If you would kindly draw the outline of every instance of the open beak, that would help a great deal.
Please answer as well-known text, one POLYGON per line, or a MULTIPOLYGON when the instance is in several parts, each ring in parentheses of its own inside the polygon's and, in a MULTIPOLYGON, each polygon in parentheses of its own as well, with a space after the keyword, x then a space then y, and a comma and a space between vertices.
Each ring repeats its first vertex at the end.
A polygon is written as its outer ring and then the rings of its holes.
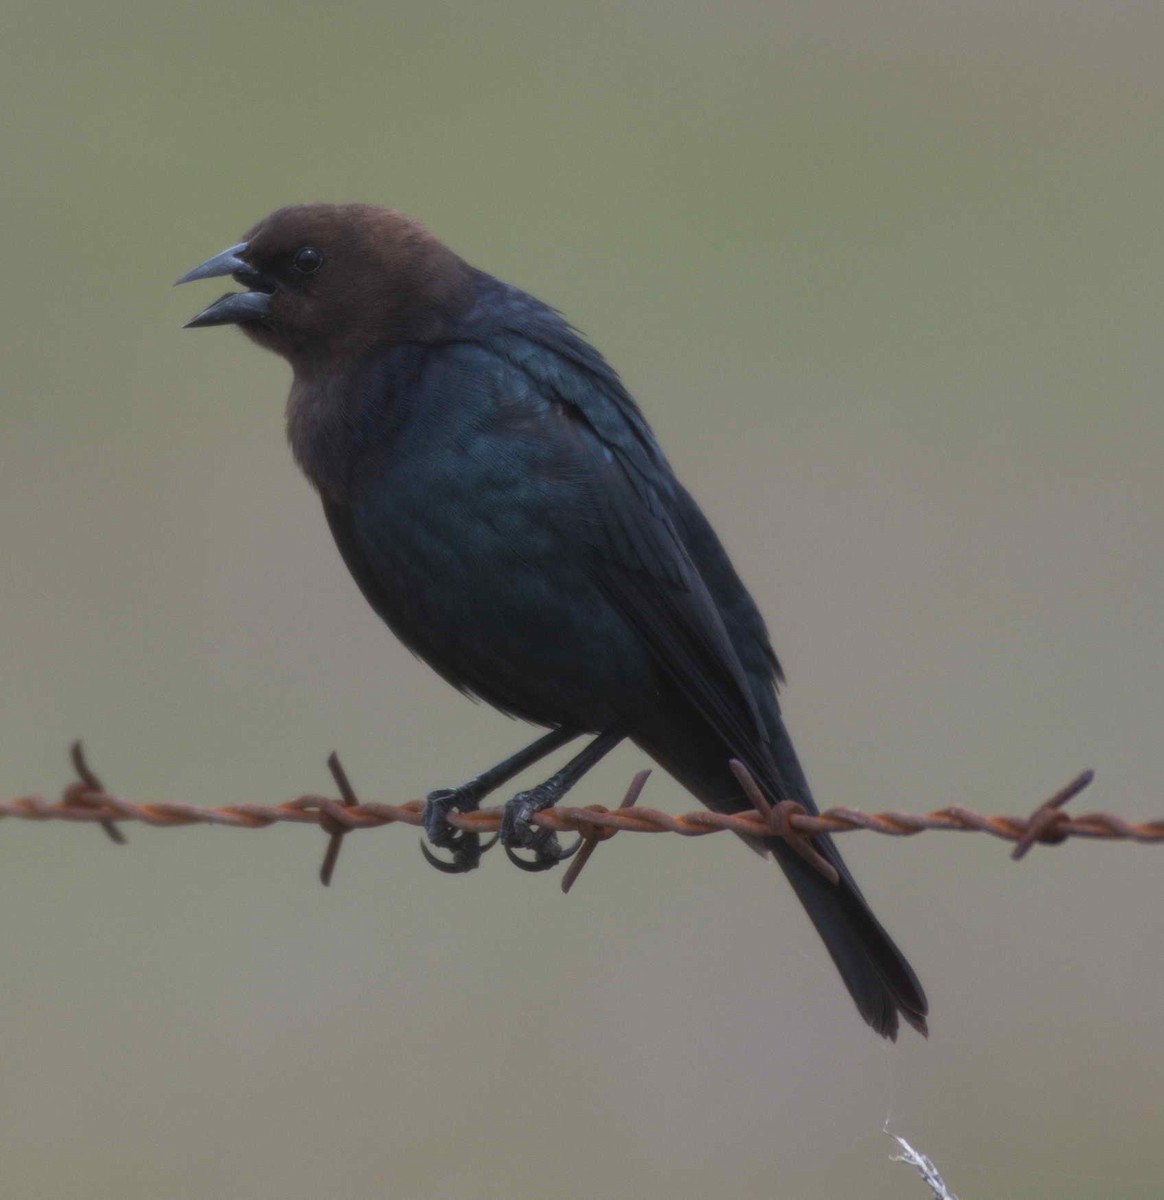
POLYGON ((248 247, 245 242, 230 247, 193 268, 176 281, 176 285, 207 278, 230 276, 249 290, 224 295, 185 323, 183 328, 190 328, 261 321, 270 317, 270 299, 276 289, 275 284, 252 266, 243 256, 248 247))

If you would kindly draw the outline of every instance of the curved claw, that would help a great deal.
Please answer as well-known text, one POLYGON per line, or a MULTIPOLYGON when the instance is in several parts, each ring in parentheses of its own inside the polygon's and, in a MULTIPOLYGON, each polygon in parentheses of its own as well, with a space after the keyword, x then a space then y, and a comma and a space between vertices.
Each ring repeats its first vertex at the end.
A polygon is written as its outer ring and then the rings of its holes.
POLYGON ((580 849, 586 840, 585 836, 579 835, 574 844, 567 849, 561 852, 558 856, 557 861, 562 862, 572 858, 580 849))
POLYGON ((545 846, 536 848, 536 856, 534 860, 526 860, 517 855, 508 844, 503 847, 510 862, 520 869, 533 873, 545 871, 573 857, 578 851, 586 840, 583 836, 579 835, 574 844, 565 850, 548 850, 545 846))
POLYGON ((429 843, 434 847, 450 851, 452 856, 451 861, 442 860, 433 855, 422 842, 422 851, 426 860, 437 869, 445 873, 463 873, 478 867, 482 853, 494 844, 496 836, 482 847, 479 833, 457 829, 450 824, 448 818, 451 812, 470 812, 476 810, 478 798, 471 784, 459 789, 440 789, 429 793, 423 814, 423 826, 429 843))
POLYGON ((450 863, 439 858, 429 850, 423 838, 419 844, 424 858, 430 865, 442 873, 453 874, 463 873, 474 869, 478 863, 458 852, 450 863))
POLYGON ((557 865, 560 859, 556 857, 544 857, 540 855, 532 861, 523 859, 507 844, 503 844, 503 849, 510 862, 521 870, 532 873, 538 873, 549 869, 557 865))

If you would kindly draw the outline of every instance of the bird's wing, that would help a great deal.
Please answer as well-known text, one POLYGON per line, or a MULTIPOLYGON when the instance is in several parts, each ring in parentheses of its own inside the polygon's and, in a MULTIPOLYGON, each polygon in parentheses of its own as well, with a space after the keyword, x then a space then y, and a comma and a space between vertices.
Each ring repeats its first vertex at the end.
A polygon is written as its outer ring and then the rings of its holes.
POLYGON ((583 539, 590 553, 594 580, 647 645, 659 666, 729 746, 780 799, 788 794, 779 777, 752 687, 715 599, 685 541, 674 515, 676 495, 681 491, 639 412, 613 373, 597 373, 553 347, 527 341, 506 347, 507 356, 558 401, 558 434, 569 442, 572 460, 586 484, 591 506, 585 519, 566 513, 562 519, 575 523, 570 535, 583 539))
POLYGON ((724 618, 737 653, 755 691, 770 699, 775 711, 780 711, 774 697, 777 686, 785 681, 783 672, 772 646, 765 623, 751 596, 739 577, 717 535, 693 498, 677 480, 673 480, 673 490, 669 510, 681 537, 724 618))

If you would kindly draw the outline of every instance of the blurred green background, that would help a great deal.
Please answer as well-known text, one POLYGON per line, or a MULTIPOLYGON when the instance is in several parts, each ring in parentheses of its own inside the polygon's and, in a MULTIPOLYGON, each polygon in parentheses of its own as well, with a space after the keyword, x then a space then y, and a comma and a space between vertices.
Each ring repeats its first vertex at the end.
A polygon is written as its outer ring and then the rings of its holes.
MULTIPOLYGON (((169 283, 278 204, 319 199, 388 202, 420 217, 471 261, 559 305, 619 366, 758 597, 790 677, 785 709, 821 802, 921 811, 947 803, 1022 813, 1088 764, 1099 780, 1077 806, 1160 816, 1164 758, 1162 279, 1164 8, 1140 3, 630 3, 7 4, 0 15, 3 287, 0 795, 52 793, 67 780, 66 744, 82 734, 105 781, 130 798, 268 802, 330 788, 323 758, 336 747, 364 798, 403 799, 461 780, 522 744, 527 730, 460 698, 401 649, 363 604, 284 445, 285 366, 232 332, 181 332, 180 323, 218 293, 169 283)), ((1003 845, 977 836, 842 841, 869 897, 916 964, 933 1001, 932 1037, 885 1048, 864 1028, 786 886, 731 839, 622 838, 601 849, 571 897, 493 856, 477 875, 449 881, 425 867, 409 830, 351 837, 331 892, 314 883, 324 837, 298 827, 255 832, 133 830, 117 850, 96 829, 7 823, 0 832, 0 1148, 4 1193, 28 1200, 430 1198, 921 1197, 924 1185, 888 1159, 885 1120, 932 1156, 962 1197, 1158 1197, 1164 1184, 1160 850, 1074 843, 1013 866, 1003 845)), ((624 750, 586 781, 578 801, 614 803, 642 756, 624 750)), ((685 812, 692 801, 657 773, 643 801, 685 812)))

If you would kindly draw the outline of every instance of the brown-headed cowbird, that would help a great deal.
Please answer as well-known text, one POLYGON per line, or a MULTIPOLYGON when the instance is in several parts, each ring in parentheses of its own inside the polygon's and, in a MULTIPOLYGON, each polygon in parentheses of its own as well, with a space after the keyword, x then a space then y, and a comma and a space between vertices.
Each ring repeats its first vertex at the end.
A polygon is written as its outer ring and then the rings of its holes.
MULTIPOLYGON (((630 738, 709 808, 730 813, 751 808, 728 763, 740 760, 772 803, 788 799, 818 811, 780 714, 775 688, 783 678, 761 617, 704 514, 674 476, 642 414, 609 364, 554 309, 466 263, 415 221, 393 210, 366 205, 319 205, 282 208, 252 227, 242 241, 192 270, 178 282, 230 274, 245 290, 219 298, 188 325, 238 324, 255 342, 286 357, 294 372, 286 415, 294 456, 317 489, 340 552, 368 601, 402 641, 458 689, 550 731, 531 746, 460 788, 431 793, 425 815, 430 841, 452 852, 451 870, 467 870, 478 863, 480 840, 446 825, 448 811, 474 809, 482 797, 554 749, 585 733, 597 737, 554 777, 508 801, 501 834, 506 849, 530 848, 537 870, 562 858, 554 835, 530 824, 534 812, 556 802, 580 776, 622 739, 630 738)), ((776 836, 755 840, 754 848, 776 858, 814 923, 865 1020, 882 1036, 896 1037, 899 1016, 924 1034, 927 1001, 912 969, 874 916, 829 837, 812 841, 840 878, 834 885, 776 836)))

